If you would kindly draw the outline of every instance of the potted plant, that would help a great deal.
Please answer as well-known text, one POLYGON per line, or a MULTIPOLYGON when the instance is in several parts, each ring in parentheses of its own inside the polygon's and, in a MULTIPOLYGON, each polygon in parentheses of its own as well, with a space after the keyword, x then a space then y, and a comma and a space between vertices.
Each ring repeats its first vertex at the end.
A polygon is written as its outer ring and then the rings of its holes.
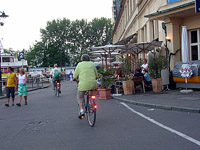
POLYGON ((152 80, 152 87, 154 92, 161 92, 162 90, 162 86, 161 71, 162 69, 166 69, 167 67, 167 61, 166 57, 160 55, 156 55, 158 56, 150 57, 149 65, 148 63, 149 72, 152 80))
POLYGON ((132 65, 131 61, 131 57, 127 56, 129 55, 125 56, 122 55, 121 60, 123 62, 122 65, 122 71, 124 72, 125 76, 125 81, 122 82, 123 86, 124 95, 128 95, 133 93, 133 82, 129 77, 131 73, 132 65))
POLYGON ((101 68, 98 70, 99 75, 100 73, 101 79, 101 88, 98 89, 99 97, 99 98, 103 100, 110 99, 111 97, 111 88, 110 88, 112 81, 113 83, 112 77, 111 79, 112 74, 111 72, 105 69, 105 70, 101 68))

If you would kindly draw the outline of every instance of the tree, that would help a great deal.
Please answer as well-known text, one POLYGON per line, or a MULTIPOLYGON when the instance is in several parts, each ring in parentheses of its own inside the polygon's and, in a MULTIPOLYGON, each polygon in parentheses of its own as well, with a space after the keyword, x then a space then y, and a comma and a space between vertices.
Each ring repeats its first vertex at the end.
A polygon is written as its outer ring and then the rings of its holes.
POLYGON ((82 54, 88 53, 91 46, 96 46, 110 44, 112 40, 111 37, 112 32, 112 28, 111 19, 101 18, 100 19, 96 18, 88 23, 85 19, 72 21, 65 19, 60 19, 54 20, 47 22, 46 28, 40 30, 41 34, 41 41, 37 42, 31 47, 27 53, 27 57, 29 65, 38 66, 42 66, 44 67, 51 66, 56 63, 61 66, 65 66, 65 62, 72 65, 77 65, 77 63, 81 61, 80 59, 82 54))
POLYGON ((91 47, 92 46, 100 46, 110 44, 112 43, 112 33, 113 29, 112 26, 111 19, 108 19, 103 17, 99 19, 97 18, 93 19, 89 24, 90 29, 89 30, 89 40, 88 38, 89 42, 89 46, 91 47))

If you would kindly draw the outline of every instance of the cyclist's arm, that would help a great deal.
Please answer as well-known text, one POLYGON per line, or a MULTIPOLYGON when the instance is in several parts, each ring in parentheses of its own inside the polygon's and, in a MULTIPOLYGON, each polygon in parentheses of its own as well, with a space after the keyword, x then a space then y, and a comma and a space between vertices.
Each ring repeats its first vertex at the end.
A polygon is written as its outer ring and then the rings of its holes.
POLYGON ((94 70, 95 74, 97 80, 98 78, 98 73, 96 67, 94 67, 94 70))
POLYGON ((52 69, 50 73, 51 78, 53 78, 53 73, 54 69, 52 69))
POLYGON ((78 79, 79 75, 79 66, 78 64, 73 75, 73 80, 77 81, 76 80, 78 79))

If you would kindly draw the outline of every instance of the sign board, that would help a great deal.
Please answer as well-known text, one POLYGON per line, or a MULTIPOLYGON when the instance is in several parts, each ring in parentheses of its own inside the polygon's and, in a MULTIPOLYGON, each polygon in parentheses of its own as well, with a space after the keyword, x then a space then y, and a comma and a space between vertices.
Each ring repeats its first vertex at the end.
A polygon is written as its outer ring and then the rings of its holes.
POLYGON ((20 59, 24 59, 24 52, 19 52, 19 57, 20 59))
POLYGON ((195 9, 196 13, 200 13, 200 0, 195 0, 195 9))
POLYGON ((169 4, 180 1, 181 0, 167 0, 167 4, 169 4))

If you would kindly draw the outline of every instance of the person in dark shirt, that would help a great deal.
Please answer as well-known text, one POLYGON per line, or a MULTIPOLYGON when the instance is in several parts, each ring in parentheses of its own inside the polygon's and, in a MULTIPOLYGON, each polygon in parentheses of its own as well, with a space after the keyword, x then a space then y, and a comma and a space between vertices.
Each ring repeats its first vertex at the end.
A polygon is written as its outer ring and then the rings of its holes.
POLYGON ((144 80, 144 75, 145 74, 141 73, 141 69, 139 68, 137 68, 133 78, 136 77, 142 76, 144 80))

